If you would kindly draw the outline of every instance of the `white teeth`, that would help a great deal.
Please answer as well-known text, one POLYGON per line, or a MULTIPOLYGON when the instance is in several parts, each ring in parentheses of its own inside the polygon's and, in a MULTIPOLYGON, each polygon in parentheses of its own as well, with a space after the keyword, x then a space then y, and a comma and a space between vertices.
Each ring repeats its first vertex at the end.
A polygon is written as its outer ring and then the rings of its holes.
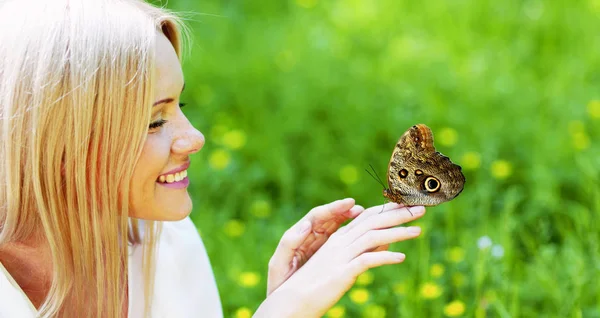
POLYGON ((187 177, 187 170, 186 170, 173 174, 165 175, 161 175, 158 179, 159 182, 164 183, 169 183, 178 182, 182 180, 187 177))

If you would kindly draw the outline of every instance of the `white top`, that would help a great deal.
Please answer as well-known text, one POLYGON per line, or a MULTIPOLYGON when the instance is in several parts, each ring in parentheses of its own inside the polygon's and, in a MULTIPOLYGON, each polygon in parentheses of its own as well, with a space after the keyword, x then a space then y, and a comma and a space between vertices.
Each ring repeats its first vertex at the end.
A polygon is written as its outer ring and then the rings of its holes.
MULTIPOLYGON (((163 222, 163 228, 157 247, 157 258, 154 296, 152 303, 151 318, 174 317, 196 317, 219 318, 223 317, 220 300, 214 277, 204 245, 192 221, 187 216, 184 220, 175 222, 163 222)), ((0 263, 0 318, 27 318, 36 316, 37 311, 24 292, 0 263)), ((129 308, 128 317, 133 318, 143 317, 143 299, 142 246, 130 247, 129 255, 129 308)))

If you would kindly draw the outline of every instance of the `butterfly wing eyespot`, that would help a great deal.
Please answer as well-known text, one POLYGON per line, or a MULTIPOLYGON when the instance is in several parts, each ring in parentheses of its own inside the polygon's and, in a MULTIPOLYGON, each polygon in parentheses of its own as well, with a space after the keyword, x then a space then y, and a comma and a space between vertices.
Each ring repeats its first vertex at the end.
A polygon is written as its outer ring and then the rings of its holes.
POLYGON ((398 177, 405 178, 408 176, 408 171, 405 169, 401 169, 403 170, 400 170, 398 174, 400 176, 398 177))
POLYGON ((437 178, 433 177, 427 177, 424 182, 424 186, 426 190, 430 193, 438 192, 441 187, 441 184, 439 180, 437 178))

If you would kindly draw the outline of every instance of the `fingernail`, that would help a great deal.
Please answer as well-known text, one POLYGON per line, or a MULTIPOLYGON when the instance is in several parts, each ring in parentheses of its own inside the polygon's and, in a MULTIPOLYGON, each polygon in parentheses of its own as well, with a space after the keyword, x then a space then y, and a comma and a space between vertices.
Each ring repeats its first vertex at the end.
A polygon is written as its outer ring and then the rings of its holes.
POLYGON ((419 234, 421 232, 421 228, 418 226, 412 226, 407 228, 407 232, 413 234, 419 234))
POLYGON ((309 221, 304 221, 301 225, 299 229, 299 233, 302 234, 303 234, 308 231, 311 227, 311 222, 309 221))
POLYGON ((409 210, 413 215, 421 215, 425 213, 425 209, 424 206, 413 206, 415 207, 410 207, 409 210))
POLYGON ((405 259, 406 257, 406 255, 402 253, 396 253, 397 259, 401 261, 405 259))

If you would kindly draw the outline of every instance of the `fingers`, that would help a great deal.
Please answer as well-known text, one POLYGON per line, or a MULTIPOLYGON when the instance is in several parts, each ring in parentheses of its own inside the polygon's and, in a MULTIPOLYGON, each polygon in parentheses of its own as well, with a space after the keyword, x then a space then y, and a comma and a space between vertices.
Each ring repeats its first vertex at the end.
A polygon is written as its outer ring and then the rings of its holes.
MULTIPOLYGON (((372 214, 368 217, 361 221, 358 217, 349 224, 345 230, 344 235, 347 236, 346 240, 352 242, 365 233, 370 230, 377 229, 387 228, 399 225, 419 218, 423 216, 425 212, 425 208, 422 206, 414 206, 412 207, 403 207, 391 210, 384 213, 376 213, 372 214)), ((366 210, 363 214, 369 213, 366 210)))
POLYGON ((404 253, 385 251, 378 252, 372 252, 364 253, 360 255, 355 258, 348 264, 349 270, 354 279, 367 270, 376 267, 384 265, 400 263, 404 261, 406 257, 404 253))
POLYGON ((358 216, 365 211, 364 207, 363 207, 359 205, 354 205, 351 209, 343 213, 344 216, 350 219, 354 218, 358 216))
POLYGON ((412 226, 410 227, 396 227, 379 230, 371 230, 360 237, 349 246, 350 256, 353 258, 367 251, 373 250, 375 251, 379 250, 382 246, 388 247, 392 243, 398 242, 414 238, 419 236, 421 232, 421 228, 417 226, 412 226))
POLYGON ((362 212, 359 216, 355 218, 356 222, 353 221, 344 228, 343 231, 348 231, 353 228, 356 224, 369 217, 382 212, 386 212, 404 207, 405 206, 394 202, 390 202, 383 205, 374 206, 367 209, 362 212))
POLYGON ((269 281, 273 286, 268 286, 268 290, 274 290, 286 279, 289 272, 295 268, 289 268, 295 266, 294 258, 296 250, 306 239, 310 232, 312 225, 307 219, 299 222, 285 232, 280 241, 272 257, 269 262, 269 281))
MULTIPOLYGON (((321 220, 327 220, 333 217, 341 217, 341 215, 350 210, 355 206, 355 200, 351 198, 345 198, 347 199, 338 200, 324 205, 318 206, 314 208, 306 215, 304 219, 307 219, 313 222, 321 220)), ((358 208, 352 212, 357 213, 358 208)))

